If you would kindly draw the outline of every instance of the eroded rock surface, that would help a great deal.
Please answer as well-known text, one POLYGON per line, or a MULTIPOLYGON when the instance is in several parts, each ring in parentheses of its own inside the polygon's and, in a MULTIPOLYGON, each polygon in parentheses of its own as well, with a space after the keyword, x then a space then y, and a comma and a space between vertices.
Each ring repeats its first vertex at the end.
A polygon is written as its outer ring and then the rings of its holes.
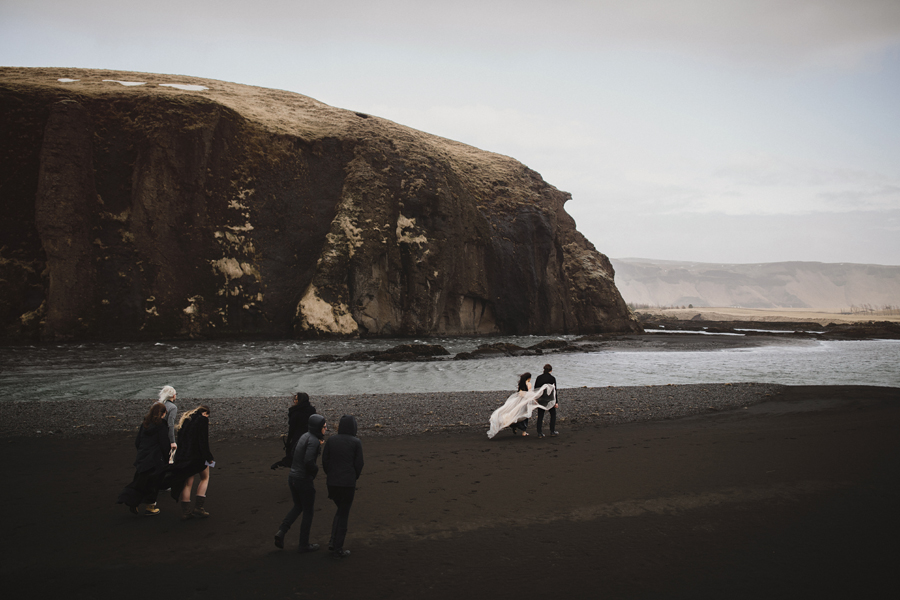
POLYGON ((113 339, 253 335, 313 337, 626 332, 639 330, 615 286, 610 261, 577 231, 563 204, 571 198, 515 160, 421 132, 370 115, 334 108, 298 94, 189 77, 90 70, 1 68, 0 77, 0 206, 4 214, 0 244, 0 323, 5 337, 113 339), (162 84, 183 84, 205 88, 182 89, 162 84), (124 86, 117 81, 144 82, 141 86, 124 86))

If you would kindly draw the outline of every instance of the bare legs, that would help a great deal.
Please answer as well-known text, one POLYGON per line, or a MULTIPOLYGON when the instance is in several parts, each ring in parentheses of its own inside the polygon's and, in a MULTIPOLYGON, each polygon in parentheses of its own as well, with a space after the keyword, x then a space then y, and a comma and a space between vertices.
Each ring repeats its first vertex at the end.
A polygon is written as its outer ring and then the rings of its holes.
POLYGON ((209 468, 208 466, 199 474, 200 480, 197 490, 196 495, 201 496, 206 496, 207 489, 209 484, 209 480, 210 476, 209 468))
POLYGON ((209 468, 208 466, 198 474, 200 478, 195 497, 196 505, 191 511, 190 504, 191 491, 195 476, 188 477, 181 492, 182 518, 184 520, 194 517, 208 517, 209 513, 204 509, 204 505, 209 482, 209 468))
MULTIPOLYGON (((198 474, 200 477, 200 481, 198 485, 196 495, 199 496, 205 496, 208 488, 210 475, 208 465, 203 471, 198 474)), ((182 502, 190 502, 191 496, 191 491, 195 476, 191 476, 186 480, 184 488, 182 489, 181 498, 180 498, 182 502)))

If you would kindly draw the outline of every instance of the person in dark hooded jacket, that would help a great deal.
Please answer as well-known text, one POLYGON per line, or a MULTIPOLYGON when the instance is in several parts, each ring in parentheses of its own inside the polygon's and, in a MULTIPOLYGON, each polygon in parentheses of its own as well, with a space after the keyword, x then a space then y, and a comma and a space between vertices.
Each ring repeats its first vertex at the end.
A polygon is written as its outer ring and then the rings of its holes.
POLYGON ((355 416, 345 415, 339 420, 338 434, 330 437, 324 446, 322 461, 323 468, 327 476, 328 497, 335 503, 337 510, 333 520, 331 536, 328 549, 338 558, 344 558, 351 553, 343 548, 348 526, 349 513, 355 494, 356 484, 364 465, 361 441, 356 436, 358 427, 355 416))
POLYGON ((320 545, 309 543, 309 536, 312 522, 315 500, 314 480, 318 472, 317 460, 327 427, 325 419, 322 415, 315 414, 309 417, 308 431, 300 437, 295 447, 288 482, 294 504, 285 517, 275 536, 275 545, 279 548, 284 548, 284 536, 302 512, 303 518, 301 522, 298 552, 302 553, 317 551, 320 545))
POLYGON ((138 514, 138 505, 143 503, 147 504, 144 514, 149 516, 160 514, 156 504, 160 478, 168 465, 169 442, 168 429, 165 419, 167 412, 163 404, 155 403, 150 409, 139 428, 135 441, 136 457, 134 464, 136 471, 132 482, 122 490, 116 503, 127 505, 133 514, 138 514))
POLYGON ((298 392, 294 397, 292 406, 288 409, 288 421, 289 427, 287 435, 284 439, 285 456, 277 462, 271 465, 271 469, 275 470, 281 467, 291 467, 294 449, 299 439, 308 429, 308 421, 310 416, 316 413, 315 407, 311 405, 309 395, 304 392, 298 392))
POLYGON ((298 392, 294 398, 294 404, 288 409, 288 421, 289 425, 288 434, 288 442, 290 449, 290 454, 293 455, 293 450, 300 438, 308 429, 308 425, 309 417, 316 413, 315 407, 311 405, 309 395, 304 392, 298 392))

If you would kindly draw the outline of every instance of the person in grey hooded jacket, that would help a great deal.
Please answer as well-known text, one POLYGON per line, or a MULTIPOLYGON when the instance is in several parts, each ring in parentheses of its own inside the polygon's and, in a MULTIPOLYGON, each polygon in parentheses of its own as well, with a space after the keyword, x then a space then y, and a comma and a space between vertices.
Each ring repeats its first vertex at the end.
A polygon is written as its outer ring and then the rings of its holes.
POLYGON ((298 552, 302 553, 317 551, 320 545, 308 543, 314 510, 315 496, 314 480, 318 472, 317 460, 327 427, 325 418, 321 415, 316 414, 309 417, 308 431, 301 436, 294 450, 291 469, 288 482, 294 504, 285 517, 275 537, 275 545, 282 549, 284 537, 301 512, 303 516, 301 523, 298 552))
POLYGON ((177 422, 178 407, 173 403, 176 399, 176 390, 171 386, 168 385, 163 387, 159 393, 159 398, 158 402, 164 406, 166 411, 166 417, 168 428, 168 436, 170 444, 170 448, 173 450, 177 448, 175 433, 175 426, 177 422))
POLYGON ((356 436, 358 427, 355 416, 345 415, 339 420, 338 434, 330 437, 324 446, 322 464, 327 476, 326 482, 328 490, 328 497, 337 505, 337 511, 333 520, 331 537, 328 548, 337 558, 344 558, 351 553, 343 548, 347 531, 350 508, 354 499, 357 480, 361 473, 364 464, 361 440, 356 436))

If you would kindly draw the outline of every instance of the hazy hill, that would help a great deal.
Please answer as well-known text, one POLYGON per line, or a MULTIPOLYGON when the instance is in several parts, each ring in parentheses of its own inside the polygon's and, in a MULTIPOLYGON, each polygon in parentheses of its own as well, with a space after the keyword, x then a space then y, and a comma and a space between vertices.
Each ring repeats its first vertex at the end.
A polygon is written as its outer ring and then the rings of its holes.
POLYGON ((683 262, 634 258, 610 259, 614 267, 616 284, 626 302, 635 305, 662 306, 696 306, 762 308, 819 308, 846 309, 868 305, 874 308, 900 305, 900 266, 842 263, 790 262, 751 264, 728 264, 683 262))

